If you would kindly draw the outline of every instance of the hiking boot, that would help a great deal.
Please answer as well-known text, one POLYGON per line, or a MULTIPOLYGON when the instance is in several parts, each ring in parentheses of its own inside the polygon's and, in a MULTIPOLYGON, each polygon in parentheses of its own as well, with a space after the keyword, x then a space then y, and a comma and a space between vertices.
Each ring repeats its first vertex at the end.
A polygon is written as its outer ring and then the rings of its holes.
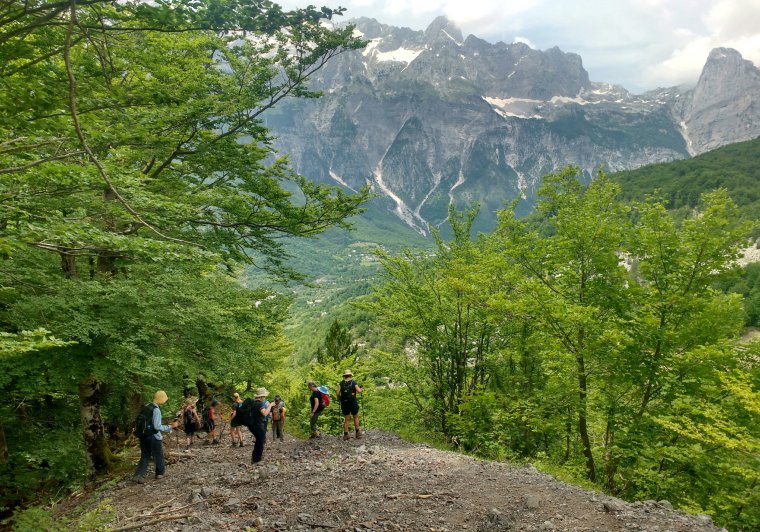
POLYGON ((355 434, 356 439, 361 439, 363 436, 362 432, 358 429, 355 431, 356 435, 355 434))
POLYGON ((309 438, 312 439, 317 438, 319 437, 318 432, 312 432, 309 438))
POLYGON ((243 442, 240 442, 239 445, 239 447, 243 447, 244 446, 243 442))
POLYGON ((350 437, 348 433, 344 431, 343 440, 346 441, 350 440, 350 437))
POLYGON ((158 474, 155 476, 155 480, 160 480, 165 476, 162 474, 158 474))
POLYGON ((219 444, 221 443, 220 440, 212 440, 212 442, 211 443, 215 445, 215 444, 219 444))
POLYGON ((238 445, 237 442, 232 442, 231 445, 231 447, 236 447, 238 445))
POLYGON ((132 479, 132 481, 138 484, 144 484, 145 482, 143 477, 141 476, 134 476, 132 479))

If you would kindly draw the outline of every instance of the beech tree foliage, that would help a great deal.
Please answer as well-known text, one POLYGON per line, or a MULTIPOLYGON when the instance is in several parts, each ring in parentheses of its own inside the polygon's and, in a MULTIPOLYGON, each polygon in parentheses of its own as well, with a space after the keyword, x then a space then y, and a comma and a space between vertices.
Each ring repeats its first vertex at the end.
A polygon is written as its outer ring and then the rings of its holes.
POLYGON ((0 329, 4 331, 2 367, 3 419, 14 426, 15 440, 3 440, 4 478, 16 478, 19 498, 45 470, 53 473, 44 483, 72 477, 79 449, 66 444, 68 466, 58 468, 44 451, 14 455, 27 435, 45 426, 53 439, 79 416, 90 473, 107 471, 113 462, 107 435, 126 429, 145 386, 179 390, 183 374, 202 370, 221 379, 259 380, 283 343, 280 326, 288 300, 271 292, 246 288, 236 279, 244 267, 263 268, 276 278, 296 278, 299 274, 288 268, 280 238, 311 237, 333 226, 348 226, 348 218, 359 212, 368 192, 347 195, 338 189, 313 183, 291 170, 286 156, 275 152, 261 116, 285 97, 318 97, 308 89, 308 77, 336 55, 363 46, 349 28, 335 30, 322 23, 343 10, 308 8, 287 12, 270 2, 163 0, 158 2, 89 0, 62 1, 6 1, 0 11, 0 260, 0 329), (43 329, 66 345, 30 344, 23 332, 43 329), (33 411, 67 411, 64 423, 52 422, 33 411))
POLYGON ((720 280, 737 269, 736 261, 752 227, 737 218, 735 206, 722 189, 706 193, 689 216, 677 220, 656 196, 630 205, 619 200, 619 187, 600 172, 590 184, 583 186, 574 167, 545 176, 536 215, 518 220, 511 208, 501 212, 497 229, 472 241, 464 215, 453 215, 454 239, 439 243, 436 254, 383 259, 386 281, 375 291, 373 308, 388 334, 394 334, 404 346, 402 370, 394 372, 425 411, 445 412, 443 417, 427 416, 427 421, 466 449, 490 457, 522 457, 562 466, 564 471, 577 472, 616 495, 634 499, 666 499, 690 511, 711 513, 721 523, 744 528, 760 521, 757 407, 753 405, 760 387, 757 343, 743 344, 740 339, 744 318, 741 295, 719 290, 720 280))

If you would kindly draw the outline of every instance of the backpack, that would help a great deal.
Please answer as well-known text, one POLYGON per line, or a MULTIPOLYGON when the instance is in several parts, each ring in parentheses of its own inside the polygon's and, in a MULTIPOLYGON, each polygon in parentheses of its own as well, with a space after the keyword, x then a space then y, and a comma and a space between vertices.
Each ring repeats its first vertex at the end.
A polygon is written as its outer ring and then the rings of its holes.
POLYGON ((243 402, 238 408, 234 419, 236 420, 237 424, 245 426, 250 428, 254 422, 254 401, 250 398, 246 398, 243 402))
POLYGON ((356 382, 353 380, 347 381, 349 382, 343 381, 340 382, 340 403, 350 403, 352 399, 356 399, 356 382))
POLYGON ((143 406, 138 415, 135 422, 135 433, 138 438, 141 439, 154 435, 159 431, 152 426, 153 414, 153 410, 158 407, 151 403, 143 406))
POLYGON ((209 417, 208 406, 203 402, 200 406, 200 415, 199 415, 201 422, 201 430, 208 430, 209 424, 208 426, 209 417))
POLYGON ((320 394, 320 399, 322 404, 325 409, 330 405, 330 400, 329 389, 325 385, 317 387, 317 389, 320 394))
POLYGON ((191 428, 198 429, 197 425, 196 416, 194 413, 194 411, 188 408, 184 413, 184 426, 186 430, 191 428))

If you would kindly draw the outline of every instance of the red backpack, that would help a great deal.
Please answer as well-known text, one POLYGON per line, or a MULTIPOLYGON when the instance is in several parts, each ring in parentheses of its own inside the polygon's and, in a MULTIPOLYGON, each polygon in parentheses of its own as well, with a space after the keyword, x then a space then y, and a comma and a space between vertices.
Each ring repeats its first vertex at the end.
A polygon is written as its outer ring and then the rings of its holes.
POLYGON ((322 403, 325 408, 329 406, 330 404, 330 399, 329 390, 326 385, 325 387, 324 385, 322 386, 316 387, 320 394, 321 400, 322 403))

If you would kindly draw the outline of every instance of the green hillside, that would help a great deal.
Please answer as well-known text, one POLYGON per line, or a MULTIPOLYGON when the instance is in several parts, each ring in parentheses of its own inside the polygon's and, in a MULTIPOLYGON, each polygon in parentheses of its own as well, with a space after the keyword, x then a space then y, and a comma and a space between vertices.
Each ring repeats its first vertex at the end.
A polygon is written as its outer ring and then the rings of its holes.
POLYGON ((689 159, 645 166, 635 170, 617 172, 611 176, 613 180, 619 182, 622 187, 622 198, 626 200, 639 200, 657 190, 671 209, 691 208, 695 206, 701 193, 717 188, 725 188, 744 214, 749 219, 760 219, 760 146, 760 138, 750 141, 732 144, 689 159))

